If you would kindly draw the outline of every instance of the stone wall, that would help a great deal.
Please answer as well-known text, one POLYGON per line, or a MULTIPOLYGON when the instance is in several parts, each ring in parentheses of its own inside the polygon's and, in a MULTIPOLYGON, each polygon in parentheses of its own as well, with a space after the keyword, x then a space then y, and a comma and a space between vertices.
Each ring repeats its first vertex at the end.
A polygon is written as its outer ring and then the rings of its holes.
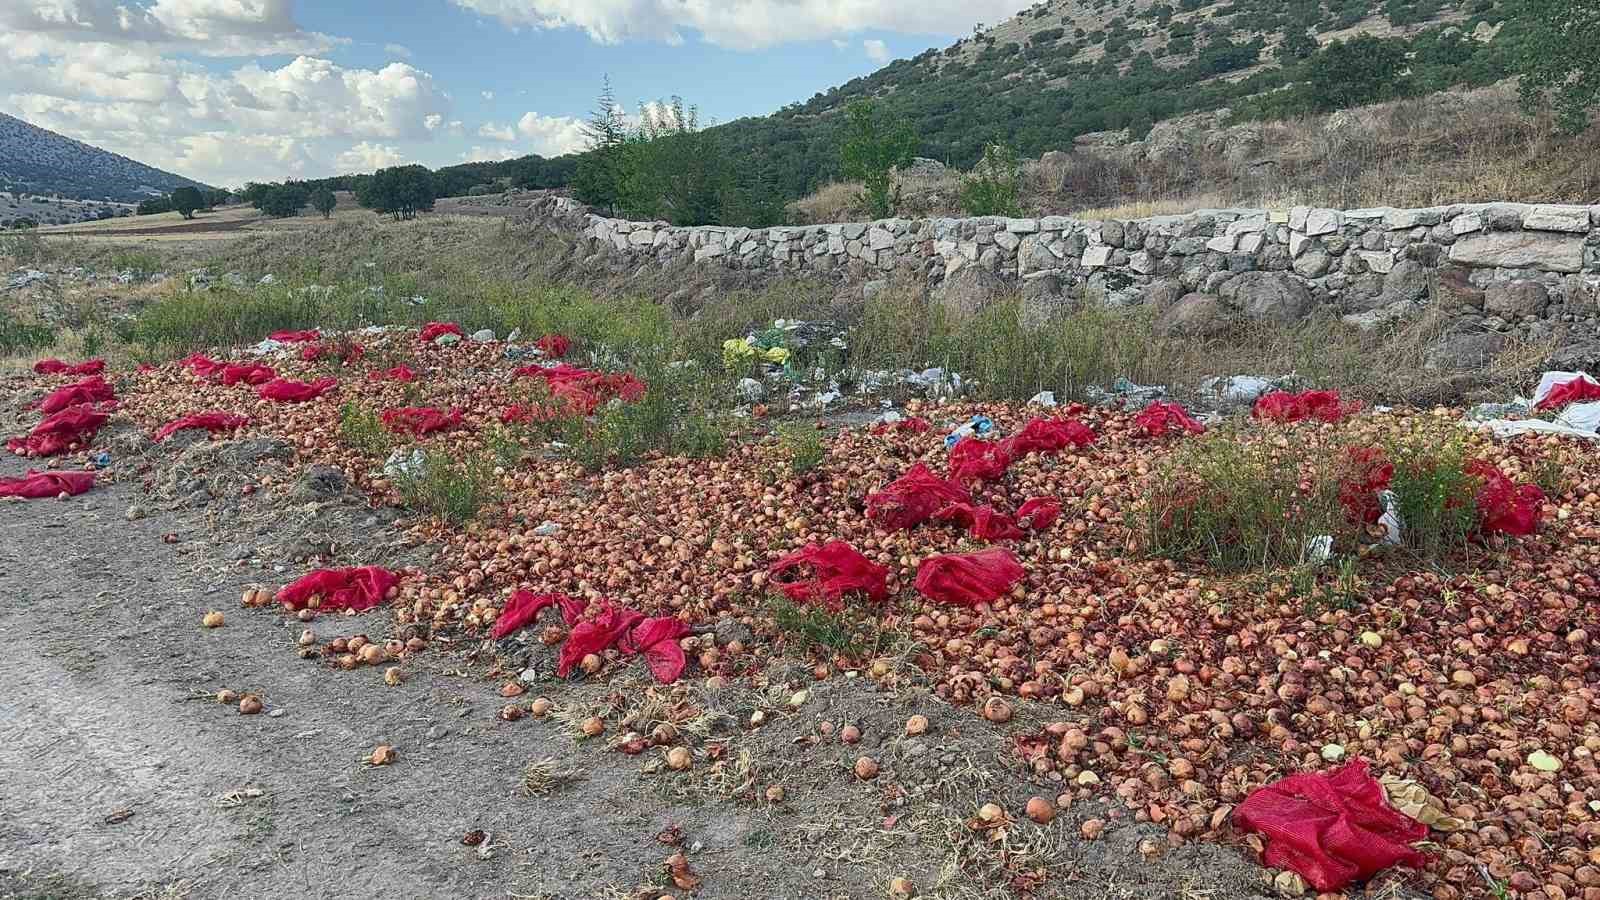
POLYGON ((1029 308, 1038 310, 1092 296, 1114 305, 1157 304, 1160 328, 1175 335, 1221 333, 1242 319, 1292 322, 1325 308, 1363 329, 1382 327, 1437 303, 1450 311, 1459 352, 1493 354, 1512 333, 1538 338, 1579 339, 1600 331, 1600 206, 1467 204, 1418 209, 1203 210, 1187 215, 1089 222, 1065 217, 884 220, 875 222, 775 228, 675 227, 660 222, 631 222, 598 216, 568 198, 542 197, 529 204, 532 217, 579 234, 584 253, 643 264, 684 264, 825 277, 870 295, 891 276, 924 280, 936 301, 962 309, 977 307, 999 292, 1020 288, 1029 308))

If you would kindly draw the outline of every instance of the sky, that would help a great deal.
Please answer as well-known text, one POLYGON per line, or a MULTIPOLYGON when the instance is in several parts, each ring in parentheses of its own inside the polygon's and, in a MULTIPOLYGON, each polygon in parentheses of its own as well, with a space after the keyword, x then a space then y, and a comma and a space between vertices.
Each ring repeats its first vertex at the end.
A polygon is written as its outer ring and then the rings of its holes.
POLYGON ((0 112, 163 169, 215 185, 345 174, 410 162, 436 167, 468 161, 558 155, 583 148, 581 125, 608 75, 619 101, 630 107, 676 95, 700 109, 702 124, 763 114, 972 32, 975 24, 1000 22, 1031 4, 1028 0, 305 0, 0 0, 0 112))

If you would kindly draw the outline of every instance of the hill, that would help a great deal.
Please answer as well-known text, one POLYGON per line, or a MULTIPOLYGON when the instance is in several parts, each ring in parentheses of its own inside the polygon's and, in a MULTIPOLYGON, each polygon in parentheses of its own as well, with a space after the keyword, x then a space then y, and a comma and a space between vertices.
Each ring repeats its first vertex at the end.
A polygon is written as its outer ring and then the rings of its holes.
MULTIPOLYGON (((842 110, 853 101, 873 98, 912 122, 921 137, 920 155, 965 168, 978 159, 986 142, 1000 138, 1028 157, 1071 147, 1081 135, 1125 129, 1137 140, 1159 122, 1192 113, 1228 109, 1230 120, 1271 119, 1435 92, 1454 86, 1483 86, 1507 77, 1521 34, 1505 21, 1504 0, 1050 0, 941 50, 929 50, 764 117, 741 119, 719 127, 731 152, 748 165, 759 166, 787 197, 800 196, 836 175, 835 135, 842 110), (1390 75, 1377 74, 1357 92, 1319 90, 1317 82, 1331 71, 1329 45, 1362 37, 1361 51, 1398 62, 1390 75)), ((1351 69, 1382 71, 1360 58, 1351 69)))
POLYGON ((207 187, 200 183, 89 145, 0 113, 0 192, 49 196, 56 195, 71 199, 130 203, 165 194, 180 186, 207 187))

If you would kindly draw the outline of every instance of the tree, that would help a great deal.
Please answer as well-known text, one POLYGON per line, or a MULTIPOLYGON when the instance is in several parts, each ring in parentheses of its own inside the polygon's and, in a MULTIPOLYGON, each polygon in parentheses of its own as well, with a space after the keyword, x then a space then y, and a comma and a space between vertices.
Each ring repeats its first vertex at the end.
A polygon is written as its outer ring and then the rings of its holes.
POLYGON ((138 216, 153 215, 169 212, 173 209, 169 197, 153 198, 142 201, 137 205, 136 212, 138 216))
POLYGON ((1556 111, 1559 128, 1573 135, 1588 127, 1588 110, 1600 103, 1600 0, 1519 0, 1511 6, 1511 19, 1526 31, 1514 64, 1521 75, 1520 90, 1524 102, 1530 109, 1542 103, 1549 103, 1556 111))
POLYGON ((397 220, 414 218, 418 212, 432 212, 437 195, 437 186, 432 172, 420 165, 413 164, 377 170, 371 177, 357 182, 357 200, 361 205, 380 214, 390 214, 397 220))
POLYGON ((1310 96, 1314 106, 1321 111, 1338 110, 1376 101, 1399 92, 1399 78, 1406 65, 1406 53, 1400 44, 1368 35, 1362 35, 1346 41, 1331 43, 1307 60, 1310 96))
POLYGON ((204 197, 197 188, 190 186, 185 186, 175 189, 170 196, 170 205, 185 219, 193 219, 195 211, 205 205, 204 197))
POLYGON ((603 79, 601 93, 584 129, 587 151, 578 161, 572 184, 574 196, 582 202, 614 212, 619 202, 623 176, 621 169, 623 148, 628 138, 625 113, 617 101, 608 77, 603 79))
POLYGON ((326 187, 322 187, 311 193, 310 202, 313 208, 323 215, 325 219, 329 218, 337 203, 337 199, 333 191, 326 187))
POLYGON ((255 202, 255 207, 272 218, 283 218, 297 216, 302 208, 306 205, 308 194, 304 186, 295 182, 288 182, 281 185, 268 185, 255 202))
POLYGON ((960 195, 961 205, 969 216, 1018 216, 1021 211, 1018 201, 1021 183, 1021 169, 1015 151, 1005 144, 995 140, 985 146, 983 157, 963 182, 960 195))
POLYGON ((892 169, 910 164, 918 140, 909 122, 902 118, 891 119, 872 102, 863 100, 851 104, 847 109, 847 119, 840 148, 841 167, 845 177, 862 181, 866 203, 874 218, 884 218, 892 215, 899 201, 899 188, 893 184, 892 169))

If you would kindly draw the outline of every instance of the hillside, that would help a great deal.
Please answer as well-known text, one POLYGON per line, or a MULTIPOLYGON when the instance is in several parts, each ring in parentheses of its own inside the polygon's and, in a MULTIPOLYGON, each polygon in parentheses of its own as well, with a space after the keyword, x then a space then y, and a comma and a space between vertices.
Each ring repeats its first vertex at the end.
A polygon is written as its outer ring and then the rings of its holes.
POLYGON ((984 143, 999 137, 1027 157, 1072 147, 1081 135, 1126 129, 1138 140, 1158 122, 1195 112, 1229 109, 1233 122, 1323 112, 1352 104, 1316 94, 1308 83, 1324 65, 1323 46, 1363 35, 1374 37, 1403 64, 1359 103, 1418 96, 1455 86, 1484 86, 1506 77, 1520 37, 1514 26, 1504 25, 1506 0, 1127 0, 1049 0, 941 50, 929 50, 764 117, 737 120, 720 127, 731 153, 763 171, 788 196, 802 195, 836 174, 834 137, 842 109, 857 99, 876 99, 914 124, 923 142, 918 154, 965 168, 979 157, 984 143))
POLYGON ((180 186, 207 187, 200 183, 138 162, 41 128, 0 113, 0 191, 45 196, 57 195, 71 199, 131 203, 167 193, 180 186))

